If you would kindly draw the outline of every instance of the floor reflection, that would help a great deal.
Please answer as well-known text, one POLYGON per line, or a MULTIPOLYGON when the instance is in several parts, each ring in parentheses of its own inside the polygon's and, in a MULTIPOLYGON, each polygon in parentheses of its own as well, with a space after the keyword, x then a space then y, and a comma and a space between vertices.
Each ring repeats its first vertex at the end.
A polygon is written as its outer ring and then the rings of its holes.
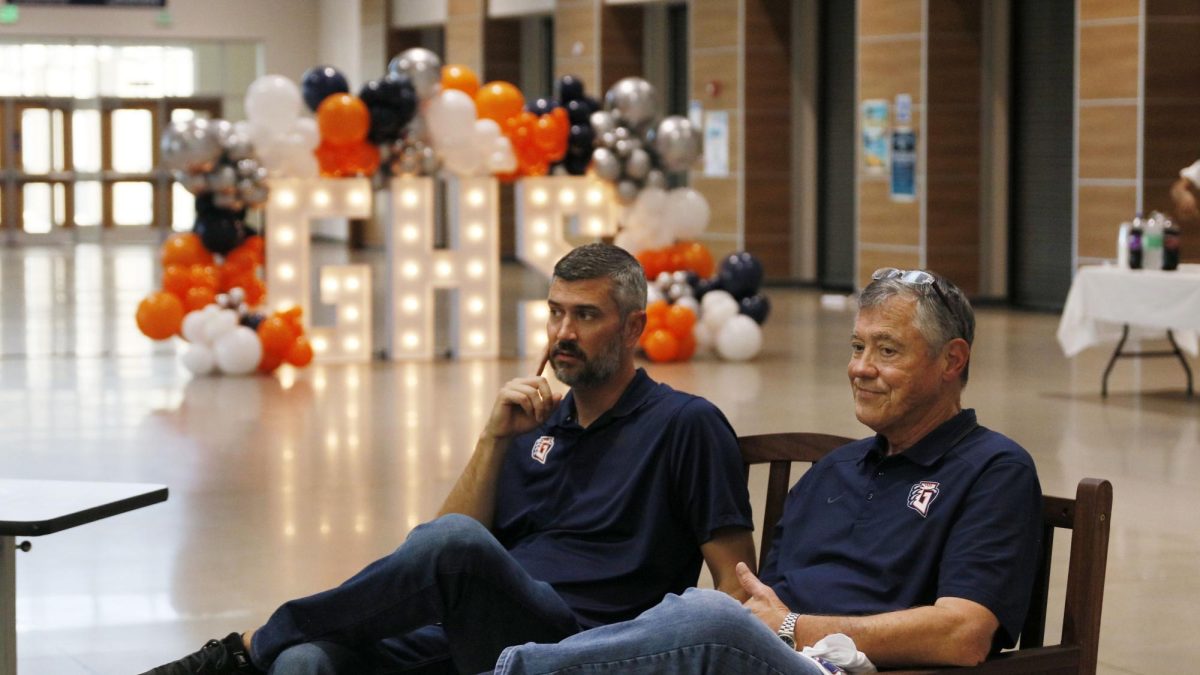
MULTIPOLYGON (((545 283, 510 265, 503 270, 503 359, 402 364, 379 362, 280 370, 275 376, 191 378, 177 361, 178 344, 154 344, 139 334, 133 320, 137 303, 155 285, 156 251, 144 246, 83 245, 72 248, 0 249, 0 455, 8 477, 157 482, 172 488, 168 503, 36 540, 32 553, 18 555, 18 625, 23 673, 133 673, 226 632, 259 622, 283 599, 327 587, 397 545, 411 528, 432 516, 463 466, 502 382, 533 370, 534 362, 515 358, 517 300, 543 294, 545 283)), ((1200 659, 1188 622, 1200 584, 1193 573, 1200 550, 1200 522, 1182 516, 1198 508, 1200 402, 1183 398, 1179 368, 1163 361, 1122 362, 1112 378, 1109 399, 1098 398, 1099 378, 1108 354, 1095 349, 1067 362, 1054 343, 1055 315, 982 310, 967 400, 984 424, 1012 435, 1034 453, 1047 493, 1072 494, 1076 480, 1088 475, 1113 479, 1116 490, 1100 672, 1167 671, 1200 659)), ((741 434, 801 429, 856 436, 867 433, 854 419, 844 375, 852 313, 823 307, 815 291, 775 289, 764 354, 751 363, 644 364, 654 378, 714 400, 741 434)), ((325 262, 368 261, 379 254, 348 254, 339 248, 316 247, 325 262)), ((751 491, 761 500, 763 476, 755 475, 751 491)), ((1062 606, 1060 578, 1051 602, 1062 606)))

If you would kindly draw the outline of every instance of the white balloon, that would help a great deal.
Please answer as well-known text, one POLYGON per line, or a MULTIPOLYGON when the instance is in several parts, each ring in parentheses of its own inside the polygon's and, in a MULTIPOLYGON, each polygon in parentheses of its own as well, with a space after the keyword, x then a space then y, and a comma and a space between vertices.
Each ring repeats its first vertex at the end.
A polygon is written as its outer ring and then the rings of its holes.
POLYGON ((205 324, 204 331, 204 343, 213 344, 222 336, 238 327, 238 315, 236 311, 227 309, 221 309, 209 317, 205 324))
POLYGON ((677 239, 694 239, 707 228, 710 218, 710 209, 707 201, 701 193, 691 188, 682 187, 673 189, 668 193, 664 211, 664 226, 672 232, 677 239))
POLYGON ((721 290, 714 290, 705 294, 701 303, 702 310, 701 319, 714 334, 720 329, 727 320, 738 315, 740 310, 738 302, 728 292, 721 290))
POLYGON ((210 314, 202 310, 197 310, 188 313, 183 319, 181 332, 185 340, 194 344, 204 343, 206 339, 206 328, 210 314))
POLYGON ((255 331, 245 326, 238 326, 218 337, 213 349, 217 366, 222 372, 235 375, 250 373, 256 369, 262 355, 261 343, 255 331))
POLYGON ((664 299, 662 292, 656 284, 647 284, 647 305, 651 304, 657 301, 664 299))
POLYGON ((638 236, 630 230, 626 229, 617 233, 614 238, 614 245, 627 251, 633 254, 639 253, 642 249, 638 236))
MULTIPOLYGON (((195 375, 206 375, 212 372, 215 364, 214 356, 212 351, 206 344, 196 342, 190 345, 181 357, 181 362, 187 370, 195 375)), ((190 315, 199 315, 199 312, 194 312, 190 315)))
POLYGON ((430 98, 426 108, 425 117, 432 140, 436 146, 449 145, 470 142, 475 133, 476 109, 473 99, 461 90, 447 89, 430 98))
MULTIPOLYGON (((257 79, 248 87, 245 97, 245 111, 248 118, 254 125, 268 129, 288 129, 299 116, 304 108, 304 104, 299 88, 289 79, 280 75, 265 75, 257 79)), ((256 147, 259 139, 255 138, 256 147)))
POLYGON ((487 168, 492 173, 497 173, 501 174, 510 173, 516 170, 517 166, 517 161, 510 140, 506 137, 502 136, 495 139, 488 159, 487 168))
POLYGON ((296 139, 299 144, 307 150, 311 151, 318 147, 320 140, 319 128, 315 119, 310 117, 302 116, 297 119, 293 125, 289 133, 289 137, 296 139))
POLYGON ((696 317, 700 316, 700 306, 698 301, 692 296, 682 296, 674 304, 691 310, 696 317))
POLYGON ((727 320, 716 335, 716 346, 718 354, 724 359, 735 361, 745 361, 757 355, 762 346, 762 334, 760 326, 748 316, 739 314, 727 320))
POLYGON ((662 227, 668 199, 667 191, 657 188, 645 188, 639 194, 635 202, 625 213, 624 224, 631 228, 648 232, 652 232, 662 227))
POLYGON ((461 176, 472 176, 480 174, 486 169, 487 157, 480 151, 480 147, 475 144, 471 139, 440 145, 438 149, 442 159, 443 166, 452 173, 461 176))
POLYGON ((482 147, 491 147, 494 143, 501 135, 501 130, 499 124, 492 119, 484 118, 475 120, 475 141, 482 147))

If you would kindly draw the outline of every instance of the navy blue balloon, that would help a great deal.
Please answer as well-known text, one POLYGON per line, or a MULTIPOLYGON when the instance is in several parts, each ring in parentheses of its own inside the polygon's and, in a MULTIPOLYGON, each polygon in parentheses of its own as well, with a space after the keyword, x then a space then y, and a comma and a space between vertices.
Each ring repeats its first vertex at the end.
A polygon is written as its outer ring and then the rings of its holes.
POLYGON ((209 252, 222 255, 226 254, 239 246, 244 240, 246 235, 244 222, 238 212, 220 209, 214 209, 206 212, 198 211, 194 223, 193 232, 200 237, 202 243, 209 252))
POLYGON ((769 300, 765 294, 757 294, 750 297, 744 298, 740 300, 739 305, 740 313, 748 316, 754 320, 757 324, 763 324, 769 315, 771 306, 769 300))
POLYGON ((539 116, 546 114, 559 107, 558 102, 551 98, 540 97, 527 101, 525 108, 527 111, 539 116))
POLYGON ((418 102, 415 89, 407 75, 401 74, 389 74, 383 78, 369 81, 361 89, 359 97, 367 107, 371 118, 371 124, 367 140, 378 145, 397 139, 402 129, 416 114, 418 102))
POLYGON ((308 108, 315 112, 323 100, 333 94, 349 92, 349 85, 344 75, 336 69, 330 66, 315 66, 306 71, 302 76, 301 85, 302 96, 308 108))
POLYGON ((588 156, 571 155, 569 154, 566 156, 561 164, 566 170, 569 175, 585 175, 590 162, 590 152, 588 156))
POLYGON ((759 290, 763 277, 763 269, 761 263, 748 252, 743 251, 729 255, 722 261, 718 274, 718 278, 722 288, 739 300, 752 296, 759 290))
POLYGON ((602 109, 602 105, 598 100, 593 97, 589 96, 584 96, 581 100, 585 102, 590 110, 590 112, 594 112, 598 111, 602 109))
POLYGON ((592 153, 595 134, 590 124, 582 125, 577 125, 573 124, 570 128, 568 136, 568 155, 590 158, 592 153))
POLYGON ((577 99, 563 104, 567 111, 569 120, 572 125, 590 124, 590 116, 593 111, 586 101, 582 99, 577 99))
POLYGON ((249 313, 241 316, 239 323, 244 326, 256 331, 260 323, 265 320, 266 316, 261 313, 249 313))
POLYGON ((579 99, 583 97, 584 85, 583 81, 573 75, 565 75, 558 80, 558 99, 565 103, 579 99))
POLYGON ((713 290, 718 290, 722 288, 719 279, 715 278, 701 278, 697 277, 697 282, 692 285, 694 297, 698 300, 702 299, 704 295, 713 290))

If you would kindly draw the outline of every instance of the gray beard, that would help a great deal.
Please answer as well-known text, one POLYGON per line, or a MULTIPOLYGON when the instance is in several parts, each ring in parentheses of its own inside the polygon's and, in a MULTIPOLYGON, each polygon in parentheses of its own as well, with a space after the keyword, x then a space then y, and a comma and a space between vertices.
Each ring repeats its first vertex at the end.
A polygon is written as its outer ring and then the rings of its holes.
POLYGON ((575 371, 561 370, 555 367, 555 375, 559 381, 571 387, 586 388, 607 382, 616 372, 620 363, 620 345, 616 344, 612 349, 607 350, 592 357, 583 362, 582 367, 575 371))

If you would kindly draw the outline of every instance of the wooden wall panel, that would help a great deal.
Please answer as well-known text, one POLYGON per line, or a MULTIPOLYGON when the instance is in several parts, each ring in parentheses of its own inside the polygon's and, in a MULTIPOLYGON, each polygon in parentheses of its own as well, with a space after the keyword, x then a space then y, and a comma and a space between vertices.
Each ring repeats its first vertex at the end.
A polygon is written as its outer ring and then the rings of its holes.
POLYGON ((737 109, 739 100, 739 93, 737 87, 739 77, 737 48, 719 47, 693 51, 692 64, 693 75, 690 82, 690 99, 703 101, 705 109, 737 109), (719 89, 714 97, 707 89, 710 82, 719 83, 719 89))
POLYGON ((921 39, 902 39, 859 43, 859 100, 878 98, 892 99, 896 93, 904 92, 912 94, 914 104, 921 104, 921 39))
POLYGON ((1087 25, 1081 26, 1079 33, 1079 98, 1086 99, 1136 98, 1138 94, 1139 25, 1134 23, 1087 25))
POLYGON ((723 235, 734 235, 738 234, 739 206, 737 197, 738 189, 737 182, 730 179, 704 177, 698 173, 694 173, 690 178, 689 185, 704 195, 710 205, 710 222, 707 232, 712 234, 723 235))
POLYGON ((689 185, 704 194, 712 212, 709 228, 702 240, 712 249, 715 258, 739 248, 743 232, 744 200, 739 198, 745 179, 742 162, 745 115, 742 96, 743 78, 741 53, 744 28, 741 18, 743 4, 760 0, 691 0, 688 6, 690 42, 689 59, 690 70, 689 99, 700 101, 706 112, 723 111, 729 113, 729 177, 706 177, 699 171, 691 171, 689 185), (715 96, 706 86, 711 82, 719 85, 715 96))
POLYGON ((448 12, 445 27, 445 54, 441 55, 444 63, 454 63, 466 65, 478 73, 483 71, 486 61, 484 50, 484 32, 485 4, 484 0, 452 0, 448 5, 448 12))
POLYGON ((922 0, 861 0, 859 7, 859 37, 870 37, 886 35, 913 34, 922 32, 922 0))
POLYGON ((1079 135, 1078 146, 1079 174, 1080 178, 1119 179, 1137 179, 1138 118, 1136 105, 1083 106, 1079 111, 1079 135))
POLYGON ((969 174, 929 176, 927 180, 929 200, 927 207, 926 226, 927 237, 926 268, 936 271, 950 279, 968 295, 978 293, 980 285, 980 179, 978 171, 969 174))
POLYGON ((1140 8, 1140 0, 1079 0, 1079 20, 1084 21, 1123 18, 1135 18, 1139 16, 1140 8))
POLYGON ((1082 257, 1116 258, 1116 237, 1118 228, 1121 222, 1132 218, 1136 205, 1136 188, 1132 186, 1085 186, 1078 188, 1078 255, 1082 257))
POLYGON ((859 213, 858 240, 863 243, 872 244, 903 245, 919 246, 921 240, 920 233, 920 204, 916 202, 895 202, 889 199, 889 185, 886 179, 862 179, 859 185, 859 213))
POLYGON ((626 77, 639 77, 645 75, 645 68, 643 62, 644 40, 644 8, 640 5, 606 5, 601 9, 600 64, 600 86, 597 91, 604 92, 619 80, 626 77))
POLYGON ((862 288, 870 283, 872 274, 875 270, 885 267, 894 267, 902 269, 918 269, 921 265, 919 252, 915 247, 912 251, 871 249, 868 245, 867 247, 860 247, 858 259, 859 267, 857 274, 858 288, 862 288))
POLYGON ((599 92, 599 65, 597 35, 598 0, 558 0, 555 7, 554 26, 555 78, 570 74, 582 78, 589 92, 599 92))
POLYGON ((740 28, 737 16, 737 3, 729 0, 692 0, 688 7, 693 33, 697 36, 703 36, 703 46, 710 48, 719 47, 737 48, 740 40, 740 28))

